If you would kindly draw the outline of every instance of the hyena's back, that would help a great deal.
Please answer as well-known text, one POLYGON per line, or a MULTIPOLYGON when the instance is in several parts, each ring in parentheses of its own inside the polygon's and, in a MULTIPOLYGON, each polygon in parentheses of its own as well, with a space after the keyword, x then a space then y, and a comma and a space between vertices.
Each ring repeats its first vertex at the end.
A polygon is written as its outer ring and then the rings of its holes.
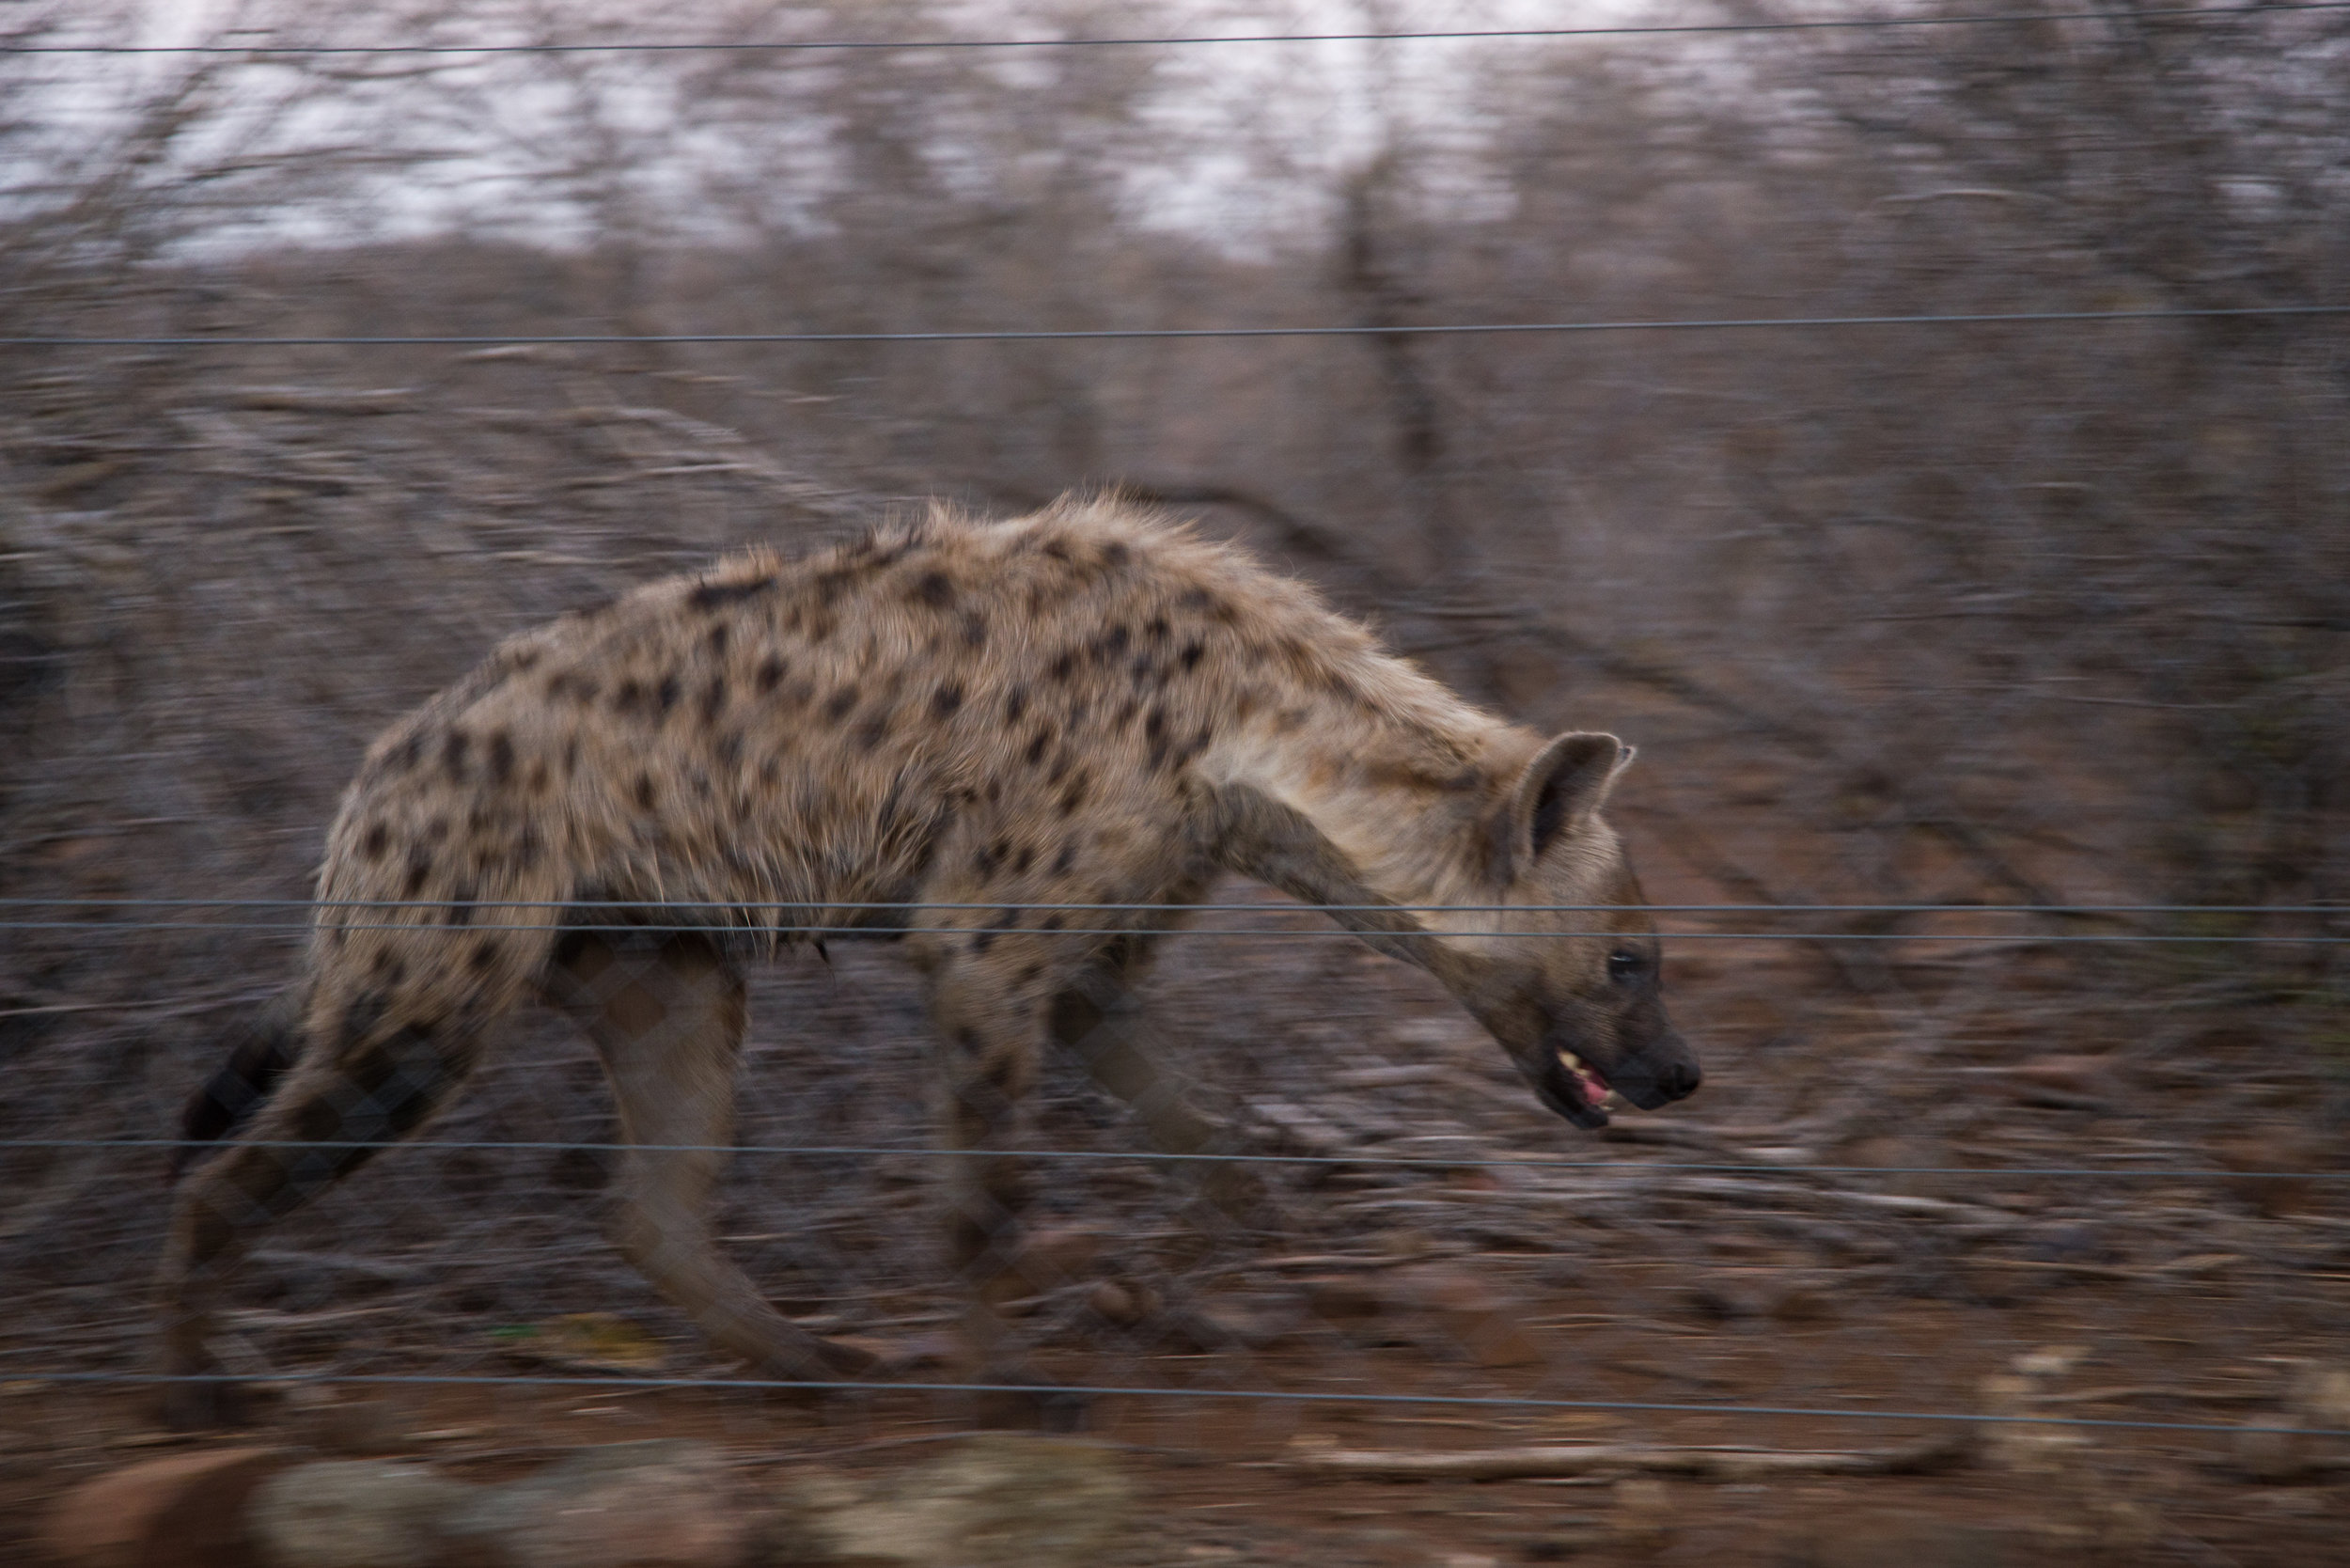
POLYGON ((379 740, 342 806, 327 844, 311 1023, 314 1039, 405 1022, 485 1021, 521 999, 543 969, 556 929, 580 901, 707 904, 712 924, 782 927, 856 918, 841 905, 913 900, 1003 904, 1150 901, 1200 872, 1201 853, 1186 848, 1187 763, 1279 692, 1343 684, 1369 639, 1297 588, 1217 547, 1116 507, 1073 505, 1007 525, 974 525, 937 515, 796 562, 754 552, 696 577, 666 580, 508 641, 478 669, 379 740))

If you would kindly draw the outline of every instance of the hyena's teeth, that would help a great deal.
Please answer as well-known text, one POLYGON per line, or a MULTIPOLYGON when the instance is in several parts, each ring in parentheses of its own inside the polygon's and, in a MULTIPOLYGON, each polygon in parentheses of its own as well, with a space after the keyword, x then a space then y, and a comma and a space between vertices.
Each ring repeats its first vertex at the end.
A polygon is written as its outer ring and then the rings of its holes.
POLYGON ((1558 1058, 1569 1071, 1580 1074, 1588 1072, 1586 1065, 1579 1057, 1563 1048, 1559 1048, 1557 1052, 1558 1058))

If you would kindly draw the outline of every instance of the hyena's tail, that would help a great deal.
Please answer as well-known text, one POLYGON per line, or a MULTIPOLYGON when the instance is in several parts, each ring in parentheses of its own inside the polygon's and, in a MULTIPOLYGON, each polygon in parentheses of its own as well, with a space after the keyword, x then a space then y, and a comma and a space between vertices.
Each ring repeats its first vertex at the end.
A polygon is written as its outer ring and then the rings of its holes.
POLYGON ((307 981, 289 987, 271 999, 235 1036, 227 1057, 211 1077, 189 1098, 180 1115, 180 1143, 172 1149, 165 1174, 165 1186, 173 1185, 206 1152, 205 1146, 229 1137, 257 1112, 301 1054, 311 988, 307 981))

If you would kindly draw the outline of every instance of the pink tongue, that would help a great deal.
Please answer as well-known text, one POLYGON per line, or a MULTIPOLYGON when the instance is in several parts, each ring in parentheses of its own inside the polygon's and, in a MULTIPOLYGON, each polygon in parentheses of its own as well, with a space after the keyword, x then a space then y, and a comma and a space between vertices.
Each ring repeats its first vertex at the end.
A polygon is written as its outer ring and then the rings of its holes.
POLYGON ((1588 1103, 1595 1106, 1599 1105, 1609 1092, 1609 1087, 1599 1075, 1588 1069, 1577 1069, 1577 1074, 1588 1099, 1588 1103))

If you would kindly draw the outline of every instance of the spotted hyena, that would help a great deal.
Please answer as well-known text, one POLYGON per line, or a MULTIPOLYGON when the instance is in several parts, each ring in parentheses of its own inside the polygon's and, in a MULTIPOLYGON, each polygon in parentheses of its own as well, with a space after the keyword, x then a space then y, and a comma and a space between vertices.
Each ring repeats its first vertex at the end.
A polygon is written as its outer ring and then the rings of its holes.
MULTIPOLYGON (((1598 809, 1631 751, 1608 734, 1536 735, 1463 703, 1289 578, 1116 500, 1086 500, 999 524, 933 513, 800 560, 753 551, 519 635, 372 745, 330 831, 305 975, 189 1106, 190 1137, 243 1137, 182 1184, 160 1280, 166 1357, 182 1418, 214 1409, 206 1299, 254 1233, 365 1161, 368 1145, 414 1131, 467 1075, 496 1019, 534 996, 580 1022, 607 1068, 628 1152, 617 1175, 619 1247, 716 1341, 776 1379, 822 1383, 863 1369, 860 1356, 783 1319, 713 1243, 707 1207, 728 1133, 748 957, 819 928, 900 934, 927 982, 955 1268, 980 1299, 1017 1247, 1019 1111, 1049 1038, 1139 1107, 1154 1143, 1176 1153, 1206 1148, 1215 1127, 1166 1088, 1136 1036, 1129 989, 1151 944, 1064 905, 1136 905, 1116 926, 1166 929, 1228 870, 1323 906, 1376 949, 1428 969, 1494 1034, 1546 1105, 1583 1128, 1604 1124, 1607 1091, 1650 1109, 1692 1092, 1700 1074, 1661 1005, 1657 944, 1622 846, 1598 809)), ((973 1322, 983 1359, 998 1349, 982 1310, 973 1322)))

